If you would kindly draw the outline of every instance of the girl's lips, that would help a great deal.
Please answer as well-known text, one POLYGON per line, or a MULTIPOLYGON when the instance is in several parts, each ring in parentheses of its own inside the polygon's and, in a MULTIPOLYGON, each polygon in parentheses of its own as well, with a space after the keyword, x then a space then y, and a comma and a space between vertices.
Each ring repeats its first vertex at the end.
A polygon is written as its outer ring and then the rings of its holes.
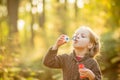
POLYGON ((75 44, 79 41, 74 41, 74 45, 75 44))

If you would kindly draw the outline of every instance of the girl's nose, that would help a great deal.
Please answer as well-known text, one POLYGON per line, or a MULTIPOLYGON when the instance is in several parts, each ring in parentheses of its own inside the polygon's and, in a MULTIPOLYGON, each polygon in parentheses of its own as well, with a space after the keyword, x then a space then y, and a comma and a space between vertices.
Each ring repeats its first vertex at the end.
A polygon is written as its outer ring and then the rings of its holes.
POLYGON ((77 41, 77 37, 75 36, 73 36, 72 40, 77 41))

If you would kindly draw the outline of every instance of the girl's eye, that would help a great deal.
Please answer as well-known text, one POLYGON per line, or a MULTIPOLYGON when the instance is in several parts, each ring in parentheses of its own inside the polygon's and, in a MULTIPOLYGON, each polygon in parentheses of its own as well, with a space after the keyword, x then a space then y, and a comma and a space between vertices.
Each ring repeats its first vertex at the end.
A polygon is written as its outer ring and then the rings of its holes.
POLYGON ((86 37, 84 34, 80 36, 83 38, 87 38, 86 37))

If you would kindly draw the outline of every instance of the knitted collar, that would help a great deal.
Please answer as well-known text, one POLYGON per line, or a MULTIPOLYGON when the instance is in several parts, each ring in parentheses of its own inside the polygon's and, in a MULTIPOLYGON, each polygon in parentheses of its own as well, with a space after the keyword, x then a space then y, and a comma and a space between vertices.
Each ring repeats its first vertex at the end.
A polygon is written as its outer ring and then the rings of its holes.
MULTIPOLYGON (((76 58, 76 54, 74 50, 72 50, 74 51, 70 54, 73 59, 73 60, 78 61, 78 60, 76 58)), ((88 56, 86 52, 86 54, 83 58, 82 57, 79 61, 83 61, 91 57, 89 55, 88 56)))

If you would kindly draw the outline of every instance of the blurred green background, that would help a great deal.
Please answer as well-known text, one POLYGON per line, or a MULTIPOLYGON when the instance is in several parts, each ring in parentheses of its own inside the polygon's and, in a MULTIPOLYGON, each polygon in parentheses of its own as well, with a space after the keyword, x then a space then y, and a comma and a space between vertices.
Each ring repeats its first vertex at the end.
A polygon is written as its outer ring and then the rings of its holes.
MULTIPOLYGON (((61 70, 52 69, 45 67, 42 63, 43 58, 45 55, 49 47, 53 45, 57 38, 60 34, 65 34, 71 37, 76 29, 80 26, 88 26, 92 28, 100 37, 102 46, 101 49, 101 55, 98 57, 96 57, 100 65, 102 72, 103 76, 103 80, 120 80, 120 1, 118 0, 0 0, 0 80, 62 80, 62 74, 61 70)), ((71 52, 71 41, 66 44, 60 48, 58 54, 63 54, 63 52, 67 53, 71 52)))

